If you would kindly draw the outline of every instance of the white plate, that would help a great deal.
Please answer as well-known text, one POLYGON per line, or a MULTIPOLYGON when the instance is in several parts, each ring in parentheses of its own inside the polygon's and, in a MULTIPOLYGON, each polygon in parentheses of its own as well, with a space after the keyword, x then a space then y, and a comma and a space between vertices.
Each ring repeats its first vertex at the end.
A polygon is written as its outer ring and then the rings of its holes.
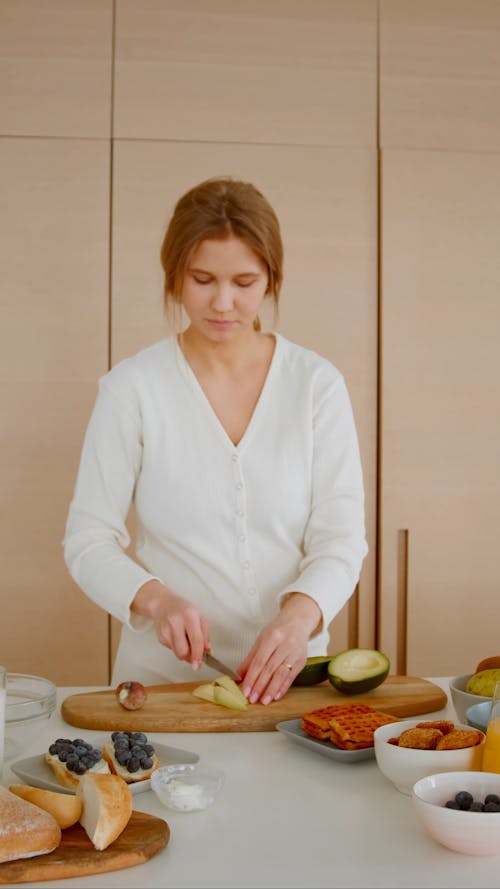
MULTIPOLYGON (((44 760, 45 753, 14 762, 10 767, 12 772, 25 783, 36 787, 70 794, 74 794, 75 790, 59 784, 50 766, 44 760)), ((150 741, 154 745, 160 766, 177 763, 195 763, 199 761, 199 755, 187 750, 157 743, 150 741)), ((132 794, 140 793, 150 789, 150 779, 129 784, 132 794)), ((109 734, 104 736, 92 739, 91 743, 96 747, 101 749, 109 738, 109 734)))
POLYGON ((336 746, 331 741, 324 741, 314 738, 303 731, 301 727, 301 718, 281 722, 276 725, 276 729, 289 737, 295 742, 331 759, 341 762, 350 763, 373 759, 375 756, 374 746, 356 750, 344 750, 336 746))

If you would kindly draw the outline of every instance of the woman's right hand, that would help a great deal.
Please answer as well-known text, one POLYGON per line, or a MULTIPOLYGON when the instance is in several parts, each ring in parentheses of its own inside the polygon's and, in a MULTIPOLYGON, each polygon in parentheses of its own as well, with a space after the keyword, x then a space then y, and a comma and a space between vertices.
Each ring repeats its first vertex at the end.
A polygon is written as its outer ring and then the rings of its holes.
POLYGON ((189 662, 195 670, 201 666, 204 653, 210 649, 208 623, 199 610, 189 601, 170 590, 158 580, 151 580, 139 588, 130 608, 135 612, 152 619, 159 642, 169 648, 179 660, 189 662))

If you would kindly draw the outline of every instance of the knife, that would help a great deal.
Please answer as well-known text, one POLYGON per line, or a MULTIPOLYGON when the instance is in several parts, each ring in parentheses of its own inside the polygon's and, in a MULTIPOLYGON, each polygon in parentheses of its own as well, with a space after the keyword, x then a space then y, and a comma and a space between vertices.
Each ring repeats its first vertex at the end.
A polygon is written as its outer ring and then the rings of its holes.
POLYGON ((241 677, 236 672, 226 665, 214 657, 210 652, 204 652, 203 659, 206 664, 213 669, 223 674, 228 676, 232 679, 239 682, 241 681, 241 677))

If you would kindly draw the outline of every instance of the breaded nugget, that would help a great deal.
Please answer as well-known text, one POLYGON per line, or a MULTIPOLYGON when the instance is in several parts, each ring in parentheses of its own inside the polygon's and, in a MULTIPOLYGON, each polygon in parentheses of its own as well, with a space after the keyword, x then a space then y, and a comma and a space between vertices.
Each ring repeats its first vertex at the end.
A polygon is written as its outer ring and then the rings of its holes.
POLYGON ((453 721, 443 720, 434 720, 432 721, 424 721, 417 724, 416 728, 435 728, 442 732, 443 735, 447 734, 452 731, 453 731, 455 727, 453 721))
POLYGON ((445 737, 439 729, 431 728, 418 728, 416 727, 403 731, 399 737, 399 745, 397 746, 418 749, 436 749, 438 742, 445 737))
POLYGON ((474 746, 482 741, 482 733, 476 730, 455 729, 443 736, 437 744, 436 749, 441 750, 459 749, 474 746))

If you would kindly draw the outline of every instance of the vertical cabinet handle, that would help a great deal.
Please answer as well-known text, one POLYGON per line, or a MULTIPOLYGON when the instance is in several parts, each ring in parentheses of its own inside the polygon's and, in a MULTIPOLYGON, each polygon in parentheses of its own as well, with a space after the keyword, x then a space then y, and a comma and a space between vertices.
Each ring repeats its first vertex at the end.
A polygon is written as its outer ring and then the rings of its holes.
POLYGON ((396 625, 397 629, 396 650, 397 663, 396 664, 396 670, 398 675, 407 675, 407 623, 408 601, 408 567, 409 545, 409 533, 408 529, 399 529, 397 533, 397 618, 396 625))

